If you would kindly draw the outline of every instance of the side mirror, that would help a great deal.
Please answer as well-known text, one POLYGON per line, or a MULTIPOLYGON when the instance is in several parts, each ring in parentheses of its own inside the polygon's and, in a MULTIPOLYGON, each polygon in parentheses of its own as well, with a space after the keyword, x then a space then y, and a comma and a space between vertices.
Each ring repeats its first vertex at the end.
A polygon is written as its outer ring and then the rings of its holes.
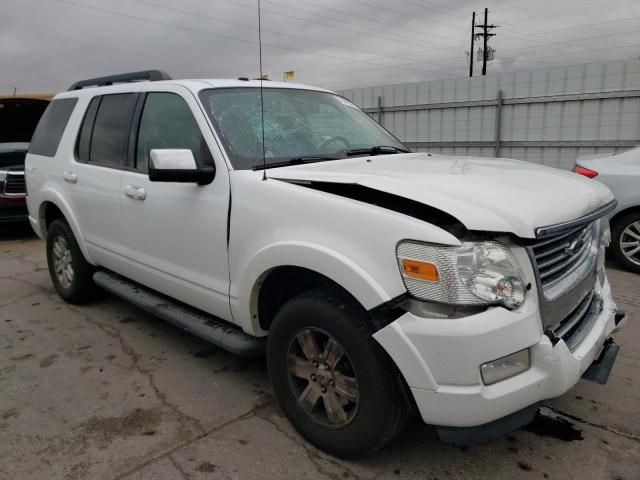
POLYGON ((148 171, 150 181, 159 182, 196 183, 203 185, 211 183, 215 176, 215 169, 212 165, 199 168, 191 150, 187 149, 152 149, 150 153, 150 163, 148 171))

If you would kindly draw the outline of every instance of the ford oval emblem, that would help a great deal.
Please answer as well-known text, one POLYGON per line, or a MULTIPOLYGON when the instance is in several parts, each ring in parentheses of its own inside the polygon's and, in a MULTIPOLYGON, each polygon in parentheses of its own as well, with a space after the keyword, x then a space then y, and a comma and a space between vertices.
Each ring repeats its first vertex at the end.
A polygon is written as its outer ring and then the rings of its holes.
POLYGON ((575 240, 574 240, 569 246, 565 248, 565 252, 570 256, 575 256, 581 250, 584 245, 584 240, 580 238, 575 240))

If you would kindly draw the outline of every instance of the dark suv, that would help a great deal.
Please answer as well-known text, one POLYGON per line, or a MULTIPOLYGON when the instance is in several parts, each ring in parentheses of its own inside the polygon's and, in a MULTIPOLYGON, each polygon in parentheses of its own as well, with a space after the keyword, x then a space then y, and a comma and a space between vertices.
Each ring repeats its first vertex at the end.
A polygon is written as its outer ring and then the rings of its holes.
POLYGON ((22 221, 27 221, 28 215, 25 199, 26 193, 24 174, 24 161, 31 137, 40 118, 50 100, 43 98, 34 98, 14 97, 0 98, 0 223, 22 221))

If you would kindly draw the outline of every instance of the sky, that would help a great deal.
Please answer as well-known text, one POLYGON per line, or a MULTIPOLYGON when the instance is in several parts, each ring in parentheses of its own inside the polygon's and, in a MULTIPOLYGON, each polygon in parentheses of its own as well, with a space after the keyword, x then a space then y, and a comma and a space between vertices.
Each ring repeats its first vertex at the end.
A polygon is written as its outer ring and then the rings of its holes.
MULTIPOLYGON (((485 6, 489 9, 489 23, 497 25, 488 44, 496 50, 495 60, 488 64, 488 74, 640 57, 640 0, 497 0, 493 1, 439 0, 261 0, 263 72, 273 80, 281 80, 285 71, 295 71, 295 81, 333 90, 467 76, 472 11, 478 12, 480 25, 485 6)), ((60 92, 79 79, 146 69, 163 69, 174 78, 229 78, 259 76, 257 0, 0 0, 0 93, 60 92)), ((481 63, 474 63, 475 75, 480 73, 481 63)), ((473 47, 476 54, 480 41, 473 47)))

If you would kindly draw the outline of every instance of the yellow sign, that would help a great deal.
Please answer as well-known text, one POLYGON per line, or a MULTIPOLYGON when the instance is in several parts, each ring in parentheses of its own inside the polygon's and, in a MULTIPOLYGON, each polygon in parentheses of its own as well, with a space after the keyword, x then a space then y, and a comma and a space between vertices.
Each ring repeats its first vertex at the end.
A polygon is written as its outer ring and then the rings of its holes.
POLYGON ((293 81, 295 77, 295 72, 293 71, 287 71, 283 73, 284 80, 285 82, 289 81, 293 81))

